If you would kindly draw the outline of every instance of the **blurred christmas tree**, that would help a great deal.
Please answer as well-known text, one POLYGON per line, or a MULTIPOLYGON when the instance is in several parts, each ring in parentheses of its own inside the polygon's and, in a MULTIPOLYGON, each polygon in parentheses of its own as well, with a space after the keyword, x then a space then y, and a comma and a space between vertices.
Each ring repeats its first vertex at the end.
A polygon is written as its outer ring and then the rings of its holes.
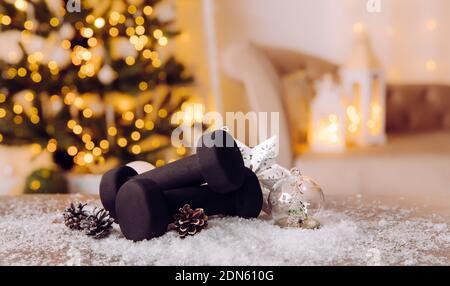
POLYGON ((77 0, 1 0, 0 8, 0 143, 9 145, 30 144, 53 153, 55 162, 64 169, 71 169, 74 165, 80 170, 90 172, 101 172, 114 164, 135 160, 146 160, 160 165, 185 154, 184 148, 173 150, 170 141, 170 135, 174 127, 170 123, 170 116, 178 111, 188 98, 182 87, 191 81, 183 66, 170 56, 169 39, 177 35, 171 17, 157 15, 160 0, 80 0, 81 8, 79 12, 66 9, 68 3, 76 8, 77 0))

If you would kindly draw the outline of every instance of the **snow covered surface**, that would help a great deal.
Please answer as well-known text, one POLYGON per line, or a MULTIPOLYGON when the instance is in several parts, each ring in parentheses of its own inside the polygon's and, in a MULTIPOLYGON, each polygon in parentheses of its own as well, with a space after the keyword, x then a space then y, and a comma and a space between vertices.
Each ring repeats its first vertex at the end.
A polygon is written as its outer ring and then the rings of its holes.
POLYGON ((63 223, 62 212, 70 201, 86 201, 93 205, 99 203, 98 198, 75 195, 66 196, 36 195, 38 196, 0 197, 0 265, 356 265, 450 265, 450 234, 448 209, 438 209, 428 206, 407 204, 401 201, 393 203, 388 200, 356 197, 344 198, 327 198, 327 209, 317 217, 324 225, 318 230, 282 229, 262 219, 246 220, 236 218, 223 218, 211 219, 209 228, 203 231, 198 235, 182 240, 173 231, 153 240, 134 243, 123 238, 117 225, 110 236, 101 240, 96 240, 81 233, 67 229, 63 223))

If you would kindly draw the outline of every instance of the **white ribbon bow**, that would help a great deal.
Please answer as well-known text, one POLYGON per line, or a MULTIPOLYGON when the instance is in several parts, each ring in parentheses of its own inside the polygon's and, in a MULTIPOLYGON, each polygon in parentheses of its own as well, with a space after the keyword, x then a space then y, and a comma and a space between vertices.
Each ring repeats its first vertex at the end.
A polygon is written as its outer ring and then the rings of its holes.
POLYGON ((235 139, 236 143, 242 154, 245 166, 251 169, 257 176, 260 182, 262 189, 264 198, 263 209, 266 212, 270 213, 270 209, 268 206, 268 198, 276 183, 283 178, 291 174, 289 170, 277 164, 276 165, 277 151, 277 137, 273 136, 252 148, 235 139))

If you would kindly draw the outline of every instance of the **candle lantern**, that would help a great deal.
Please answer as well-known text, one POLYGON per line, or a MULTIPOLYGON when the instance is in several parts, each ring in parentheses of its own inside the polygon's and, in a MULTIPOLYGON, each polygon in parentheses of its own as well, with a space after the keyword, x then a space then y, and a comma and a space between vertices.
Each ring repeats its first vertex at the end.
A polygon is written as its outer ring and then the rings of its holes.
POLYGON ((341 98, 341 90, 340 86, 334 83, 331 75, 325 75, 323 79, 316 82, 316 96, 311 105, 311 114, 310 127, 308 131, 308 139, 310 147, 313 152, 329 153, 330 152, 342 152, 346 150, 345 133, 345 129, 344 125, 345 121, 344 108, 341 98))
POLYGON ((363 145, 382 144, 386 141, 385 130, 385 76, 381 66, 371 47, 369 37, 365 31, 358 31, 356 34, 356 41, 350 59, 341 70, 340 73, 345 95, 346 115, 347 140, 350 144, 363 145))

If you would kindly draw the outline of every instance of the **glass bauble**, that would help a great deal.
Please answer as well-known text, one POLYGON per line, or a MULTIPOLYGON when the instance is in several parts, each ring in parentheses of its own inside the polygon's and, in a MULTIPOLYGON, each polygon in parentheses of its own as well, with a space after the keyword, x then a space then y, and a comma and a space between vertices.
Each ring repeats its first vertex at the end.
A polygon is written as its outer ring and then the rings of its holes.
POLYGON ((269 206, 271 209, 272 216, 276 224, 283 227, 295 226, 300 227, 309 217, 314 216, 323 208, 325 200, 323 192, 319 184, 309 177, 301 175, 297 169, 292 169, 290 175, 282 179, 278 182, 275 185, 269 196, 269 206))

